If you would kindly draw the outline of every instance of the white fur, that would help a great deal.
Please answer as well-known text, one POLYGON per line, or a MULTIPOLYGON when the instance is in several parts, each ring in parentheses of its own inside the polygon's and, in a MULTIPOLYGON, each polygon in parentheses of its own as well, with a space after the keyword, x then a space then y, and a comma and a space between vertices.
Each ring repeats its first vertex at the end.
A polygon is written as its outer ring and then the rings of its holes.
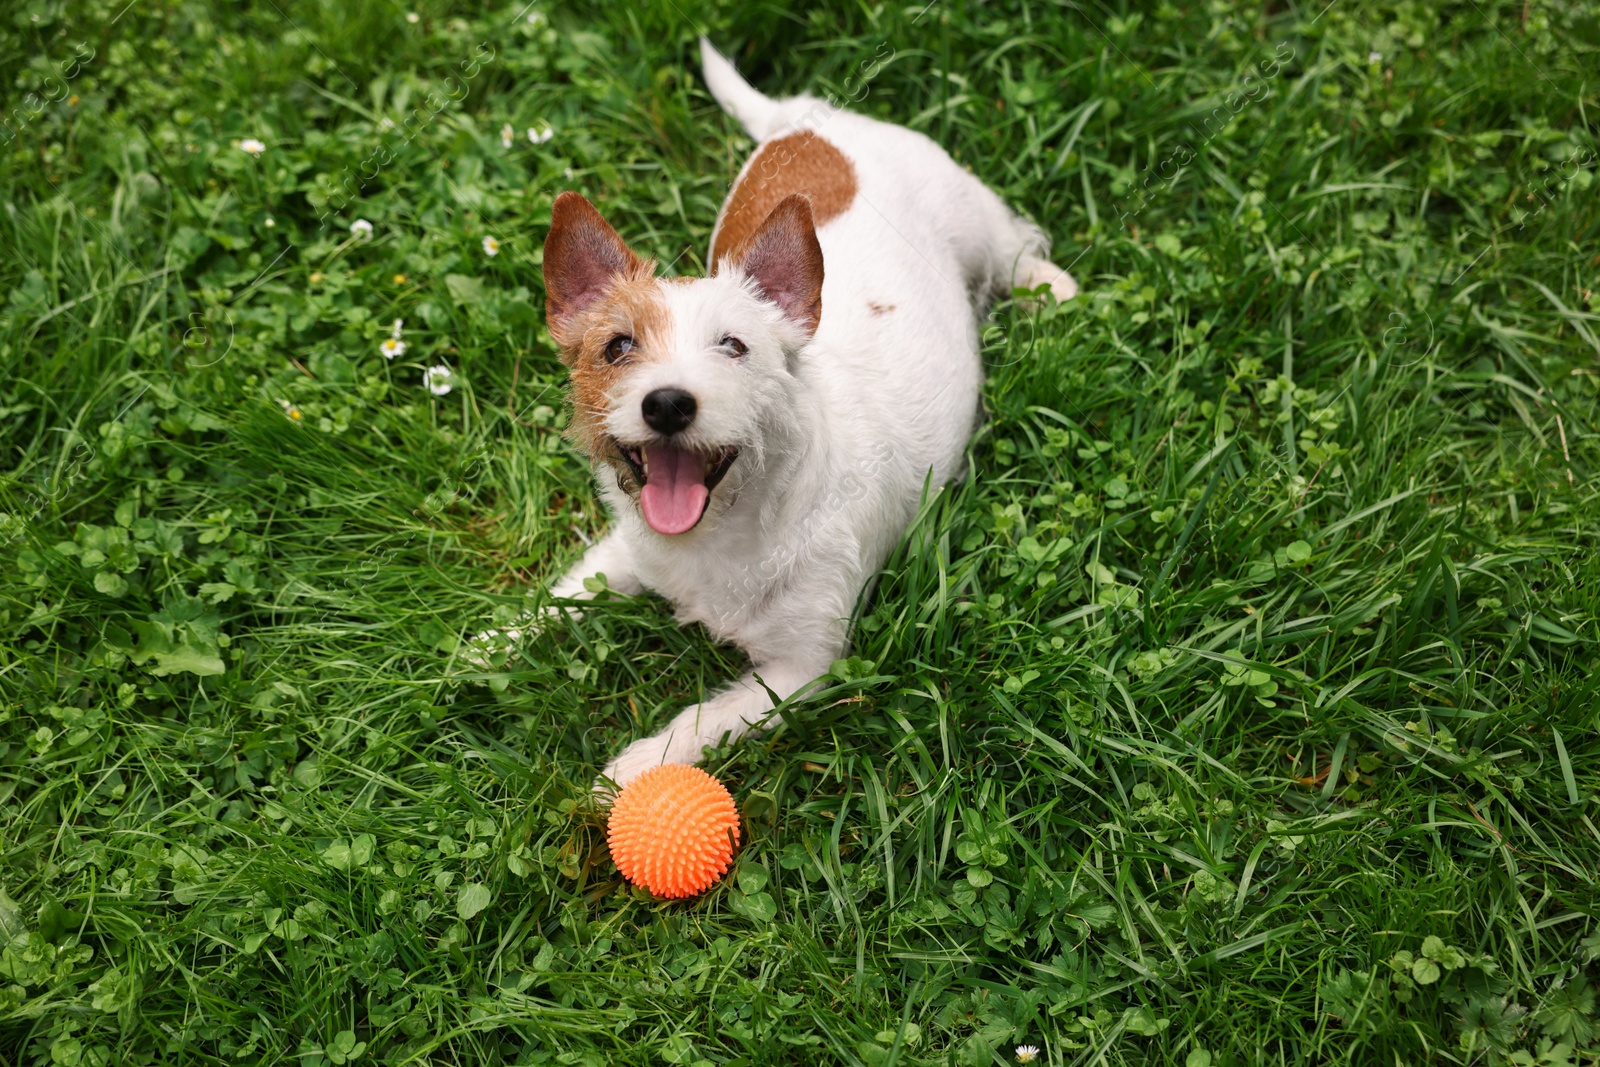
POLYGON ((598 482, 614 518, 610 531, 551 592, 557 598, 584 598, 584 579, 604 572, 612 590, 656 590, 673 604, 681 622, 702 622, 716 638, 739 645, 754 664, 752 674, 678 715, 660 733, 631 743, 603 772, 619 787, 658 763, 695 763, 704 746, 741 735, 772 713, 771 691, 786 699, 823 675, 847 647, 848 621, 856 602, 913 517, 926 481, 939 487, 961 475, 964 448, 980 414, 979 321, 995 294, 1011 284, 1049 284, 1060 300, 1076 293, 1075 282, 1046 259, 1046 239, 926 136, 847 112, 811 97, 770 100, 750 87, 724 59, 702 41, 706 80, 716 98, 760 140, 806 128, 817 131, 852 161, 859 189, 851 207, 818 229, 825 271, 820 325, 811 341, 735 269, 687 284, 664 285, 674 327, 671 357, 642 363, 613 392, 605 429, 622 442, 647 440, 639 402, 649 390, 671 385, 695 393, 699 411, 685 442, 708 450, 732 444, 742 449, 696 528, 673 538, 657 534, 644 523, 637 504, 605 473, 598 482), (745 342, 749 354, 736 360, 718 342, 730 334, 745 342))

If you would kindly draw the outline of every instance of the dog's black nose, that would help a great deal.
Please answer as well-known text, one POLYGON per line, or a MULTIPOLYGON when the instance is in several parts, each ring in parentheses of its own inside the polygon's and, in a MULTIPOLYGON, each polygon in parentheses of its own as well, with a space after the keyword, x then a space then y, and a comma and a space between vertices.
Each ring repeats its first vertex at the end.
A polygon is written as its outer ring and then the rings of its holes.
POLYGON ((642 415, 647 424, 656 431, 665 435, 675 434, 688 427, 695 417, 697 406, 694 396, 685 390, 674 388, 662 388, 651 392, 642 400, 642 415))

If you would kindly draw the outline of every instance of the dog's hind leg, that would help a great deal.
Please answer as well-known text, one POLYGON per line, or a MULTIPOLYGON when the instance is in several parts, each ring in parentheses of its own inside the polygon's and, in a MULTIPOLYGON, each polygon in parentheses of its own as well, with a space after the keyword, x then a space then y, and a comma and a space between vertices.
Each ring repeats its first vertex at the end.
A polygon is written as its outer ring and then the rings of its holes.
POLYGON ((1051 292, 1059 302, 1072 299, 1078 293, 1078 285, 1072 276, 1049 260, 1041 258, 1031 258, 1019 264, 1012 282, 1014 287, 1032 290, 1042 285, 1048 285, 1051 292))
POLYGON ((1048 285, 1051 292, 1058 301, 1070 300, 1078 293, 1078 285, 1072 276, 1049 260, 1049 238, 1033 223, 1017 215, 995 197, 996 205, 1004 215, 1003 221, 997 215, 994 242, 992 248, 991 276, 997 295, 1008 295, 1011 288, 1035 289, 1042 285, 1048 285))
POLYGON ((1046 284, 1058 301, 1074 298, 1079 288, 1070 274, 1049 260, 1050 239, 1038 226, 1014 212, 993 190, 963 170, 954 180, 963 209, 949 227, 971 291, 983 307, 994 297, 1007 296, 1014 287, 1033 289, 1046 284))

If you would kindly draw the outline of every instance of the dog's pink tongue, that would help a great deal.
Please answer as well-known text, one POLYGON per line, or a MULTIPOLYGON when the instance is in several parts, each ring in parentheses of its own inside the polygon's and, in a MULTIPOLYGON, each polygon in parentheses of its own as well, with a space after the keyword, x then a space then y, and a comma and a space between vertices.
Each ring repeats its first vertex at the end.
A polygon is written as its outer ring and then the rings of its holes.
POLYGON ((655 532, 667 535, 681 534, 693 528, 699 520, 705 507, 709 492, 705 485, 705 463, 701 457, 691 452, 668 445, 651 445, 646 448, 648 479, 641 492, 640 503, 644 518, 655 532))

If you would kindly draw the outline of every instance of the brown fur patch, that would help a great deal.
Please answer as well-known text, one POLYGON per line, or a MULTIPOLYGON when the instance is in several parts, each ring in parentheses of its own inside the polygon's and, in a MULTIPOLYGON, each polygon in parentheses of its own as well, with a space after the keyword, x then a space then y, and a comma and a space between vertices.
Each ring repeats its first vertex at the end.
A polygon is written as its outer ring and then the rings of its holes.
POLYGON ((569 190, 558 195, 552 206, 552 222, 544 244, 543 273, 546 291, 546 316, 552 330, 556 330, 569 317, 605 295, 617 277, 637 275, 643 263, 592 205, 579 194, 569 190))
POLYGON ((886 305, 875 301, 868 302, 869 311, 874 316, 880 316, 896 310, 896 306, 891 304, 886 305))
POLYGON ((604 460, 626 472, 626 465, 611 453, 603 428, 612 390, 637 364, 667 358, 673 322, 660 283, 667 280, 654 277, 654 263, 643 259, 638 266, 615 279, 605 296, 574 315, 551 333, 560 348, 560 358, 569 367, 573 416, 567 432, 570 438, 597 460, 604 460), (633 337, 635 346, 625 359, 609 364, 604 356, 608 344, 618 336, 633 337))
POLYGON ((732 190, 721 211, 712 241, 712 273, 723 258, 740 250, 776 206, 789 195, 802 194, 810 199, 814 224, 819 227, 849 208, 856 196, 857 182, 852 163, 837 147, 811 131, 802 131, 772 140, 761 146, 732 190))

